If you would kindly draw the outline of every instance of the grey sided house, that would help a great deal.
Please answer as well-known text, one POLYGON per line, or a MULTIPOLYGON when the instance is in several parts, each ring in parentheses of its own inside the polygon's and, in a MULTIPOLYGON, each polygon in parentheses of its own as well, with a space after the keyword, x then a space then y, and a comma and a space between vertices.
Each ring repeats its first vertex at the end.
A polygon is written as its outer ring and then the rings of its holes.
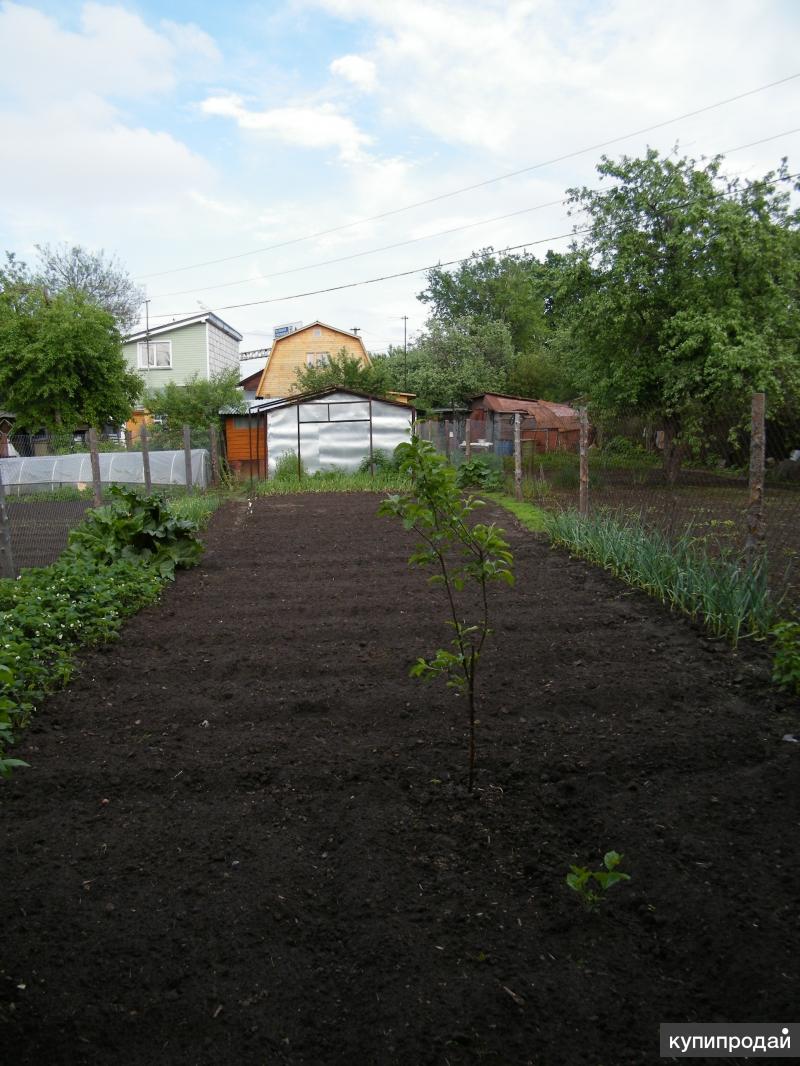
POLYGON ((127 337, 122 350, 131 369, 138 370, 151 388, 160 388, 170 382, 183 386, 194 375, 208 379, 222 371, 239 368, 239 345, 243 336, 212 312, 205 311, 192 316, 137 332, 127 337))
MULTIPOLYGON (((148 389, 159 389, 171 382, 179 386, 185 385, 193 376, 206 380, 226 370, 239 369, 239 345, 243 336, 226 322, 211 312, 204 311, 194 315, 140 331, 127 337, 123 346, 123 352, 130 368, 138 371, 148 389)), ((151 421, 151 415, 143 408, 138 408, 134 413, 126 428, 136 436, 142 423, 151 421)))

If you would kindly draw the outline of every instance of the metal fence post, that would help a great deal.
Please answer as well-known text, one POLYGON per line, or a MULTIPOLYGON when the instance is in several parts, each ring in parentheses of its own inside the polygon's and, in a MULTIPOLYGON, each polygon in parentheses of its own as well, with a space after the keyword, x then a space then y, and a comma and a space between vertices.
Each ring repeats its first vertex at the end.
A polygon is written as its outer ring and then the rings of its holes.
POLYGON ((192 473, 191 442, 191 427, 185 424, 183 427, 183 438, 185 465, 185 477, 187 494, 191 494, 193 490, 192 473))
POLYGON ((87 434, 89 445, 93 487, 93 503, 96 508, 102 506, 102 488, 100 464, 97 436, 95 429, 93 427, 88 430, 87 434))
POLYGON ((210 450, 211 472, 211 484, 216 487, 219 483, 219 449, 218 430, 216 424, 210 425, 210 450))
POLYGON ((521 433, 522 415, 518 411, 514 416, 514 470, 515 496, 518 501, 522 501, 522 465, 521 442, 521 433))
POLYGON ((747 535, 745 547, 745 554, 748 564, 752 566, 763 549, 765 533, 764 492, 765 446, 765 393, 753 393, 751 404, 751 436, 749 474, 749 501, 747 511, 747 535))
POLYGON ((17 575, 13 558, 11 542, 10 521, 6 504, 5 491, 1 468, 0 470, 0 576, 15 579, 17 575))
POLYGON ((580 421, 580 434, 579 438, 580 466, 579 512, 582 517, 588 517, 589 509, 588 433, 588 414, 586 408, 579 408, 580 421))
POLYGON ((152 488, 149 454, 149 446, 147 425, 144 422, 141 427, 140 435, 140 439, 142 451, 142 460, 144 485, 146 494, 150 495, 152 488))

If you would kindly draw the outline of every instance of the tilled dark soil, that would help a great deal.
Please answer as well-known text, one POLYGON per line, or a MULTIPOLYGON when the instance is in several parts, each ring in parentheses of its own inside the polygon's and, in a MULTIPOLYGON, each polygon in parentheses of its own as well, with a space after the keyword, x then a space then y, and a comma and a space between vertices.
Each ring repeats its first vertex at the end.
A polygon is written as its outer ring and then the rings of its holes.
POLYGON ((376 496, 310 496, 266 499, 225 509, 212 522, 205 561, 127 625, 117 644, 86 655, 79 679, 42 709, 18 753, 32 764, 0 787, 2 825, 0 1012, 2 1060, 16 1066, 202 1066, 489 1064, 493 1066, 631 1066, 658 1062, 659 1021, 796 1021, 800 938, 798 927, 799 746, 781 738, 800 729, 799 706, 767 685, 767 664, 754 652, 736 654, 605 574, 555 551, 499 513, 516 554, 517 585, 494 589, 496 633, 484 659, 477 790, 466 791, 465 705, 450 689, 409 679, 409 664, 449 640, 440 592, 405 564, 412 540, 392 520, 375 518, 376 496), (571 862, 593 866, 614 847, 632 880, 614 888, 596 912, 586 912, 564 881, 571 862))

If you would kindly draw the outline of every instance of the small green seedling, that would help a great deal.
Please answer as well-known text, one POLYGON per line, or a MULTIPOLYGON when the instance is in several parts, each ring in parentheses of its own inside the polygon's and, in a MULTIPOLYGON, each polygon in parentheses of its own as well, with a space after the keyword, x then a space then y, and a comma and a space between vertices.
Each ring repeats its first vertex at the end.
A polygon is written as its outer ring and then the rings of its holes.
POLYGON ((592 871, 585 867, 571 866, 571 871, 566 877, 566 883, 576 892, 587 909, 594 909, 602 902, 608 889, 620 882, 630 880, 630 875, 615 870, 624 856, 614 851, 609 851, 604 855, 603 862, 604 869, 592 871))

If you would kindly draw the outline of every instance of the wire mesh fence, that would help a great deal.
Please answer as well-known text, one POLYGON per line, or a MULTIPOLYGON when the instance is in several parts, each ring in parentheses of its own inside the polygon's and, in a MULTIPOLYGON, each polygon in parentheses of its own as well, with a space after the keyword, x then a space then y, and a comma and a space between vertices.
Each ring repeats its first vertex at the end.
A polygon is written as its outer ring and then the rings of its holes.
POLYGON ((109 490, 114 484, 173 496, 202 491, 218 483, 224 460, 216 427, 166 429, 159 426, 138 426, 136 431, 100 435, 91 430, 69 433, 0 433, 0 493, 3 499, 0 521, 0 576, 14 576, 24 567, 50 565, 67 546, 69 532, 84 519, 87 509, 111 500, 109 490))
MULTIPOLYGON (((670 451, 668 441, 634 413, 610 426, 587 426, 587 513, 604 513, 660 531, 673 540, 688 536, 700 548, 745 559, 754 521, 751 410, 748 404, 721 414, 690 447, 670 451)), ((768 410, 764 427, 762 496, 756 531, 757 549, 767 560, 773 592, 800 609, 800 420, 787 415, 771 417, 768 410)), ((538 425, 536 419, 519 417, 520 450, 519 496, 539 507, 556 511, 580 508, 581 474, 580 434, 572 419, 562 427, 538 425)), ((503 470, 508 490, 515 491, 514 414, 498 413, 489 420, 458 416, 420 424, 420 434, 457 465, 469 457, 484 456, 490 465, 503 470)))

